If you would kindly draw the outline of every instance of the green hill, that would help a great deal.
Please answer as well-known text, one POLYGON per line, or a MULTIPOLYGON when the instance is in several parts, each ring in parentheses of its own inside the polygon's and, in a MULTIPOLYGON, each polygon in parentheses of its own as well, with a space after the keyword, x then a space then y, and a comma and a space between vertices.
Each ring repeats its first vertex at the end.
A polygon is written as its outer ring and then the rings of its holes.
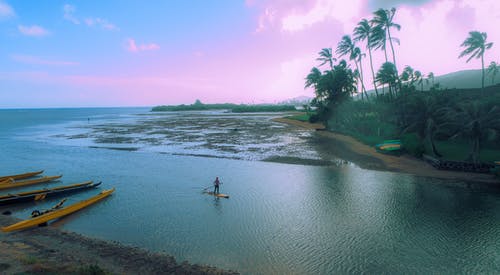
MULTIPOLYGON (((482 77, 481 70, 464 70, 443 75, 435 77, 434 83, 439 83, 441 88, 456 88, 460 89, 477 88, 481 88, 481 81, 482 77)), ((486 70, 485 81, 485 86, 489 86, 500 83, 500 75, 497 75, 494 84, 491 79, 486 70)), ((424 85, 424 89, 429 89, 428 85, 424 85)))

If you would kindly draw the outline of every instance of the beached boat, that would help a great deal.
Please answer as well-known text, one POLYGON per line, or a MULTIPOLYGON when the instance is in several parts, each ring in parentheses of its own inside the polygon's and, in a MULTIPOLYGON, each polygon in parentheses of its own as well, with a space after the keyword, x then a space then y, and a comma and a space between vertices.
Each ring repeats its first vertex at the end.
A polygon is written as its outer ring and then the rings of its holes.
POLYGON ((401 153, 402 148, 403 148, 400 140, 386 140, 382 143, 378 144, 375 145, 376 150, 379 152, 387 154, 396 155, 400 155, 401 153))
POLYGON ((88 181, 84 182, 75 184, 48 189, 43 189, 25 192, 14 194, 9 194, 0 196, 0 205, 5 205, 14 203, 29 202, 34 201, 43 200, 47 198, 52 198, 67 194, 73 193, 81 191, 99 186, 102 182, 95 183, 94 185, 92 181, 88 181))
POLYGON ((11 181, 10 179, 0 183, 0 189, 4 189, 20 187, 35 184, 48 182, 62 177, 62 175, 57 175, 59 176, 47 176, 30 180, 18 181, 11 181))
POLYGON ((54 219, 60 218, 75 212, 93 204, 107 197, 113 193, 115 189, 104 190, 97 195, 93 197, 86 200, 81 201, 69 206, 52 209, 47 212, 35 217, 1 228, 2 232, 9 232, 17 230, 25 229, 42 224, 54 219))
POLYGON ((35 176, 40 174, 43 173, 43 170, 39 170, 41 171, 29 172, 21 174, 11 175, 4 176, 0 176, 0 182, 2 182, 6 180, 12 179, 14 180, 23 179, 35 176))
POLYGON ((210 195, 221 198, 229 198, 229 195, 226 194, 216 193, 209 191, 211 192, 203 192, 205 193, 209 195, 210 195))

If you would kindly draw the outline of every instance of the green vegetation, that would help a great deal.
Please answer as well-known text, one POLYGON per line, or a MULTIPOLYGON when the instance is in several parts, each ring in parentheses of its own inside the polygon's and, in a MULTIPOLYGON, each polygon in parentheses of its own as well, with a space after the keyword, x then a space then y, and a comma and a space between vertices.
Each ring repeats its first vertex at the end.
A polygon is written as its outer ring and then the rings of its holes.
POLYGON ((236 113, 255 112, 279 112, 294 111, 296 110, 295 106, 291 105, 280 105, 260 104, 252 105, 224 103, 225 104, 204 104, 197 100, 194 104, 188 105, 181 105, 159 106, 153 107, 151 111, 155 112, 162 111, 192 111, 215 110, 229 110, 236 113))
POLYGON ((310 120, 311 114, 309 113, 301 113, 303 114, 299 114, 291 116, 287 116, 284 118, 291 119, 304 122, 309 122, 310 120))
MULTIPOLYGON (((418 157, 426 154, 451 160, 468 161, 476 163, 500 160, 500 85, 484 87, 484 53, 494 45, 486 40, 488 34, 472 31, 461 46, 465 48, 459 57, 469 56, 467 62, 474 58, 481 59, 482 69, 481 77, 482 89, 440 89, 432 71, 426 75, 408 65, 399 75, 396 63, 396 58, 393 41, 400 42, 392 35, 391 30, 400 30, 401 26, 393 22, 396 9, 388 10, 380 9, 375 12, 372 20, 362 19, 354 30, 354 40, 348 35, 343 36, 335 52, 341 57, 347 56, 349 61, 340 60, 337 65, 331 49, 323 49, 319 54, 320 66, 329 64, 324 72, 314 66, 305 79, 305 86, 315 88, 315 97, 311 103, 318 110, 308 118, 310 122, 322 121, 327 129, 349 135, 369 145, 374 145, 389 139, 400 139, 407 152, 418 157), (363 81, 362 59, 365 55, 355 43, 364 41, 368 50, 370 65, 374 79, 375 95, 368 96, 363 81), (372 55, 376 50, 382 50, 386 60, 376 73, 373 68, 372 55), (386 45, 390 45, 392 52, 392 63, 388 58, 386 45), (354 71, 348 62, 352 62, 355 67, 354 71), (360 100, 356 100, 357 94, 361 96, 360 100)), ((492 62, 487 69, 493 84, 499 69, 496 63, 492 62)))
POLYGON ((103 269, 97 265, 90 265, 88 266, 84 266, 80 268, 79 269, 77 274, 84 275, 106 275, 111 274, 111 273, 103 269))
POLYGON ((235 113, 256 112, 281 112, 292 111, 296 111, 296 110, 295 106, 289 105, 238 105, 231 109, 231 111, 235 113))

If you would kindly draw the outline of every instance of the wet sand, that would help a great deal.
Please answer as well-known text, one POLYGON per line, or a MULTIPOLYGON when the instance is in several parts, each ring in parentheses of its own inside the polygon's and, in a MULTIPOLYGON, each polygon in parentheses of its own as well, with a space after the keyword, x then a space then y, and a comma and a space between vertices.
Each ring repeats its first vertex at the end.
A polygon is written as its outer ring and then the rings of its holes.
POLYGON ((449 180, 452 184, 457 181, 462 182, 456 184, 463 184, 465 181, 468 188, 475 184, 491 187, 500 187, 500 181, 491 174, 471 173, 440 170, 436 169, 424 161, 408 155, 396 156, 387 155, 379 153, 374 148, 364 144, 349 136, 327 131, 324 131, 324 127, 320 124, 314 124, 283 118, 272 119, 277 122, 284 123, 312 130, 316 130, 317 140, 319 148, 324 154, 333 154, 341 157, 346 160, 354 163, 363 168, 377 170, 398 172, 410 174, 418 176, 436 178, 449 180))
MULTIPOLYGON (((192 264, 185 262, 177 263, 174 257, 165 254, 149 252, 145 250, 133 247, 125 246, 115 242, 110 242, 89 238, 75 233, 69 232, 50 226, 46 226, 12 233, 6 233, 0 232, 0 274, 14 274, 18 273, 27 274, 103 274, 101 273, 88 273, 92 270, 99 270, 113 274, 237 274, 236 272, 226 271, 212 267, 192 264)), ((0 215, 0 226, 9 225, 19 220, 10 216, 0 215)))

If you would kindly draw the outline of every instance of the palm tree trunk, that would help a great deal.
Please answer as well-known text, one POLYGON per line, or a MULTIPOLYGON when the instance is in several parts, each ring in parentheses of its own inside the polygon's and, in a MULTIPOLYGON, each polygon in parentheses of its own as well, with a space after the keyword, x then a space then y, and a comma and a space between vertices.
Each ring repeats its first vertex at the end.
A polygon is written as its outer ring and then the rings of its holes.
POLYGON ((370 60, 370 63, 373 80, 373 83, 376 94, 377 99, 379 95, 378 96, 378 91, 376 83, 376 78, 374 72, 373 64, 372 59, 371 49, 369 46, 368 48, 370 60))
POLYGON ((481 56, 482 68, 482 90, 484 93, 484 83, 485 75, 484 60, 484 52, 481 56))
MULTIPOLYGON (((392 41, 392 38, 390 32, 390 26, 387 26, 387 31, 391 48, 393 56, 393 60, 396 71, 396 76, 400 76, 399 75, 396 62, 395 53, 392 41)), ((398 84, 400 92, 402 90, 402 86, 401 81, 398 81, 399 85, 398 84)))
POLYGON ((369 100, 369 98, 367 93, 366 88, 364 85, 364 76, 363 74, 362 59, 360 55, 360 61, 359 59, 360 65, 360 71, 362 86, 363 91, 364 89, 365 96, 367 100, 368 102, 369 100))
POLYGON ((478 137, 474 137, 472 141, 472 145, 471 152, 469 158, 469 160, 473 162, 473 163, 477 163, 479 158, 480 142, 479 138, 478 137))
POLYGON ((360 70, 359 69, 358 63, 357 62, 355 58, 354 60, 355 64, 357 71, 358 69, 359 75, 359 79, 361 82, 361 87, 362 85, 361 92, 362 100, 364 100, 364 96, 363 89, 364 91, 364 86, 362 78, 362 74, 360 70))
POLYGON ((393 56, 394 67, 395 66, 396 68, 396 72, 397 70, 397 68, 395 56, 395 52, 393 47, 392 38, 390 33, 389 26, 387 26, 387 31, 388 35, 391 48, 393 56))

